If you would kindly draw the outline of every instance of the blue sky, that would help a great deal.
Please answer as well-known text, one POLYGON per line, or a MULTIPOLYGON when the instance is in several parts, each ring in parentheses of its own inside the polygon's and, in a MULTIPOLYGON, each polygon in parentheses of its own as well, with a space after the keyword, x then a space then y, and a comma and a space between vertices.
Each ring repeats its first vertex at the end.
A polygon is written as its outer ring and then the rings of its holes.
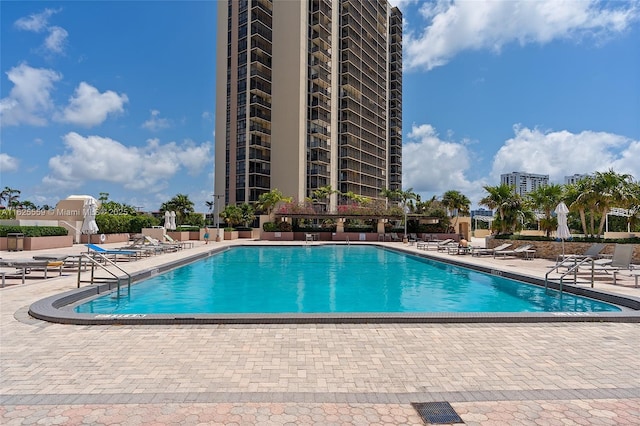
MULTIPOLYGON (((482 185, 498 185, 500 174, 515 171, 549 174, 552 182, 563 183, 563 176, 611 169, 640 177, 640 2, 556 1, 428 1, 394 0, 404 13, 404 92, 403 97, 404 185, 427 198, 455 188, 468 196, 475 206, 484 193, 482 185)), ((188 194, 202 212, 213 188, 216 4, 210 1, 181 1, 28 2, 0 1, 0 186, 22 190, 21 199, 51 206, 68 195, 109 193, 111 199, 152 211, 179 192, 188 194)))

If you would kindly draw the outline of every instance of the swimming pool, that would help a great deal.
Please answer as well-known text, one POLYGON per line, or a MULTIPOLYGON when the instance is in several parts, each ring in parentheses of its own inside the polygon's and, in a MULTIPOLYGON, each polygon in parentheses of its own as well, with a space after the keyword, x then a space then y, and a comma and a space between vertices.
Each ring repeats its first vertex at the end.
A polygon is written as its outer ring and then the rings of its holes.
POLYGON ((365 313, 504 312, 549 312, 564 313, 621 311, 617 306, 592 299, 554 291, 545 292, 541 287, 374 246, 348 245, 325 245, 321 246, 267 247, 237 247, 199 261, 156 276, 132 286, 131 292, 110 293, 75 307, 75 312, 82 314, 124 315, 133 314, 237 314, 278 313, 302 314, 319 313, 365 313))

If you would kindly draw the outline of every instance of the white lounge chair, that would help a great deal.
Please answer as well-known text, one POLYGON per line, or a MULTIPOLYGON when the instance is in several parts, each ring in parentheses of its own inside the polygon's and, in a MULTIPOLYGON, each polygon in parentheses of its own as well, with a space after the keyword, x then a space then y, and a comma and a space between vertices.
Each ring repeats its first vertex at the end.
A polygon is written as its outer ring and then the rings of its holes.
POLYGON ((441 241, 426 241, 422 242, 418 241, 417 244, 416 248, 421 249, 427 250, 434 249, 440 251, 439 249, 440 247, 444 247, 448 244, 449 244, 455 241, 454 240, 449 238, 441 241))
MULTIPOLYGON (((593 261, 593 268, 595 272, 614 273, 625 270, 632 270, 631 261, 633 256, 634 246, 633 244, 616 244, 615 246, 613 255, 611 259, 597 259, 593 261)), ((592 266, 588 263, 583 265, 586 269, 592 266)))
POLYGON ((504 243, 494 248, 474 248, 472 251, 472 255, 476 256, 487 255, 492 255, 497 251, 505 250, 506 249, 512 246, 512 244, 510 243, 504 243))
POLYGON ((494 258, 500 255, 504 258, 507 256, 516 256, 522 254, 525 259, 533 259, 533 255, 536 251, 532 249, 533 245, 529 244, 525 244, 525 245, 517 247, 511 250, 494 250, 494 258))

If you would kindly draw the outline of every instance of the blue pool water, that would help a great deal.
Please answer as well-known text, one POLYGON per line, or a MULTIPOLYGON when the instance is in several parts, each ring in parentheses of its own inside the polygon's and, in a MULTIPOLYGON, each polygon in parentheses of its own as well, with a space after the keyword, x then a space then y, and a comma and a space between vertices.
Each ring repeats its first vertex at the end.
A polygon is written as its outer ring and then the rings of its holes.
POLYGON ((591 299, 550 291, 546 295, 544 288, 372 246, 329 245, 296 247, 238 247, 158 276, 132 286, 130 294, 125 291, 119 296, 111 293, 76 307, 76 312, 108 314, 271 313, 385 312, 390 313, 423 312, 589 312, 620 311, 618 307, 591 299))

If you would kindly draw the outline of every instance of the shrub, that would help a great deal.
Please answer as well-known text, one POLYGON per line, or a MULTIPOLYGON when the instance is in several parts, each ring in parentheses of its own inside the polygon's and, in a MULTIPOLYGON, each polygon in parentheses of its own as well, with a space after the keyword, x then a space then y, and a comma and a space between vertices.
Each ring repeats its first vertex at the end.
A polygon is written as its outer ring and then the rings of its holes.
POLYGON ((278 230, 282 232, 291 232, 293 229, 292 224, 288 222, 280 222, 278 225, 278 230))
POLYGON ((278 229, 276 223, 272 222, 265 222, 263 225, 263 231, 268 232, 276 232, 278 229))
POLYGON ((6 226, 0 225, 0 237, 6 237, 8 233, 22 233, 26 237, 56 236, 64 236, 68 235, 68 231, 65 227, 51 226, 6 226))

